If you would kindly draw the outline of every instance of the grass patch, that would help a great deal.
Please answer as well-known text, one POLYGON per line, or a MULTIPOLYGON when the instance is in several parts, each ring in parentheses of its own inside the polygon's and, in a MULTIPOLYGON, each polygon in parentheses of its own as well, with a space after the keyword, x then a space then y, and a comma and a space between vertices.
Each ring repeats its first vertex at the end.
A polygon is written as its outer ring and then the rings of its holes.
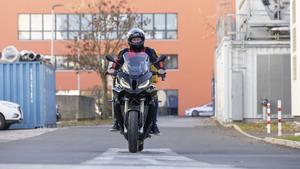
POLYGON ((296 141, 300 142, 300 136, 290 136, 286 137, 281 137, 281 139, 291 140, 292 141, 296 141))
MULTIPOLYGON (((248 132, 258 132, 258 133, 262 132, 266 132, 267 128, 266 129, 267 124, 264 122, 241 122, 239 123, 234 123, 237 124, 243 131, 248 132)), ((288 122, 283 122, 282 125, 283 132, 290 133, 297 132, 297 131, 293 124, 288 122)), ((273 132, 277 131, 277 122, 273 122, 275 123, 271 123, 271 131, 273 132)))
POLYGON ((62 127, 77 126, 92 126, 103 125, 112 124, 112 119, 94 119, 92 120, 73 120, 59 121, 57 125, 62 128, 62 127))

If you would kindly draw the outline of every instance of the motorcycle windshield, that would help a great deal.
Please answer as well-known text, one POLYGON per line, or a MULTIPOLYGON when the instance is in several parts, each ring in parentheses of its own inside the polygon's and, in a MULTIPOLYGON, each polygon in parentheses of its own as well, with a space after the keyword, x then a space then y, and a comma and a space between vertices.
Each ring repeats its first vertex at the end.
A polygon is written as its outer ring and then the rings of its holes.
POLYGON ((149 56, 144 52, 137 52, 139 53, 131 52, 127 52, 123 55, 124 61, 124 63, 122 67, 123 72, 124 72, 132 76, 138 76, 143 75, 149 71, 150 71, 150 67, 149 56))

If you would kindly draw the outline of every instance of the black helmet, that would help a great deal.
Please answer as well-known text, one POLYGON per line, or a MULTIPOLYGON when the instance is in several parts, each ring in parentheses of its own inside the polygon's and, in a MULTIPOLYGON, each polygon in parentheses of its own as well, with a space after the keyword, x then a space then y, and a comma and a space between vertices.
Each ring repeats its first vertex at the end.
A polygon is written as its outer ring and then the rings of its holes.
POLYGON ((131 49, 136 50, 142 50, 140 49, 144 48, 145 35, 144 31, 138 28, 134 28, 130 30, 127 35, 128 41, 128 45, 129 45, 131 49), (132 40, 134 38, 135 38, 138 37, 142 39, 141 42, 137 43, 133 43, 132 40))

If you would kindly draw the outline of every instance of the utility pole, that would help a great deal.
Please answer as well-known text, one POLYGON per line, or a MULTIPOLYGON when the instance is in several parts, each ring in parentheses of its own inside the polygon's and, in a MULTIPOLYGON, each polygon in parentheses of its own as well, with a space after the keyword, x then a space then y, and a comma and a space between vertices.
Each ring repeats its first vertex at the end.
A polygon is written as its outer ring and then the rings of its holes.
MULTIPOLYGON (((51 32, 52 36, 51 37, 51 57, 53 60, 54 56, 54 47, 55 31, 55 8, 58 7, 65 6, 62 4, 53 4, 51 7, 51 11, 52 27, 51 32)), ((56 64, 56 60, 55 58, 55 62, 56 64)))

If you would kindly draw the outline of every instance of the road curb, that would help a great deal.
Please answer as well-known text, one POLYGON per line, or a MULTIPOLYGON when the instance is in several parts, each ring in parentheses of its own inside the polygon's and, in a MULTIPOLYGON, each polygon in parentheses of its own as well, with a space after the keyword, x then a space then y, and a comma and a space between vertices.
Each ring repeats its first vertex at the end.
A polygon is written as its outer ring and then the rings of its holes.
POLYGON ((224 124, 220 122, 217 120, 220 125, 226 128, 233 128, 237 131, 243 135, 244 135, 250 138, 260 141, 264 141, 264 142, 273 144, 280 145, 288 147, 300 149, 300 142, 288 140, 282 139, 280 139, 269 137, 262 138, 254 136, 248 133, 247 133, 241 129, 238 125, 234 124, 224 124))
POLYGON ((283 139, 279 139, 270 137, 265 137, 264 140, 265 142, 274 144, 286 146, 288 147, 300 149, 300 142, 288 140, 283 139))
POLYGON ((229 128, 233 128, 237 131, 243 135, 244 135, 250 138, 260 141, 264 141, 264 139, 259 137, 257 137, 243 131, 238 125, 234 124, 225 124, 219 123, 224 127, 229 128))

